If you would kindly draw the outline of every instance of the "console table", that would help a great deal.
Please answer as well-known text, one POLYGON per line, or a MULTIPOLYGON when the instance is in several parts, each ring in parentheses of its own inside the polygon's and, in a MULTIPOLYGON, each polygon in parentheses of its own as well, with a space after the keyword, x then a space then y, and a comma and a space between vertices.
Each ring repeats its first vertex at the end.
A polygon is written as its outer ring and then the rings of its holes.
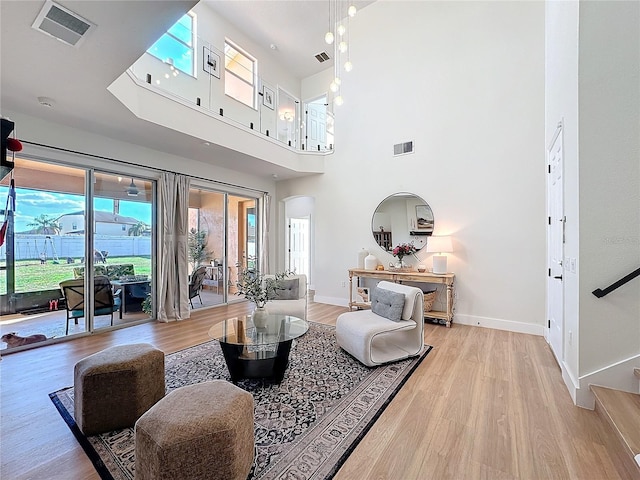
POLYGON ((386 270, 377 270, 349 269, 349 309, 358 308, 370 308, 370 303, 353 301, 353 277, 365 278, 374 278, 380 280, 387 280, 395 283, 414 282, 418 283, 441 284, 446 285, 446 311, 433 311, 425 312, 425 317, 441 319, 446 321, 446 326, 450 328, 453 317, 453 310, 454 286, 455 274, 451 273, 443 274, 435 274, 428 272, 397 272, 386 270))

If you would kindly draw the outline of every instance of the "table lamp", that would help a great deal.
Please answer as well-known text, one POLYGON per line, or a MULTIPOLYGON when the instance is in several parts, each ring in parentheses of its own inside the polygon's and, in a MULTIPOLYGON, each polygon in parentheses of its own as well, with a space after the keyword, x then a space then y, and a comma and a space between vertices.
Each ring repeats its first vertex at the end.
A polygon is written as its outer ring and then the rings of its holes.
POLYGON ((433 268, 432 272, 435 274, 443 274, 447 273, 447 256, 442 254, 453 252, 451 236, 430 236, 427 241, 426 251, 430 253, 436 253, 433 257, 433 268))

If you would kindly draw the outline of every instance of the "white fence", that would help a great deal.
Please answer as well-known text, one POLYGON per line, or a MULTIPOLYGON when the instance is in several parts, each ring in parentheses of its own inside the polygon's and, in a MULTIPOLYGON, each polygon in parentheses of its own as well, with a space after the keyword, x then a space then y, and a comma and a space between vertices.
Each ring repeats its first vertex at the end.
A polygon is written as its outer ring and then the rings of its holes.
MULTIPOLYGON (((85 257, 84 244, 85 240, 83 235, 50 235, 28 234, 16 234, 14 240, 14 253, 16 261, 21 260, 40 259, 42 253, 49 260, 72 258, 78 260, 85 257)), ((96 235, 94 242, 96 250, 109 252, 107 257, 138 256, 151 256, 151 237, 145 236, 118 236, 96 235)), ((6 260, 6 244, 0 247, 0 261, 6 260)))

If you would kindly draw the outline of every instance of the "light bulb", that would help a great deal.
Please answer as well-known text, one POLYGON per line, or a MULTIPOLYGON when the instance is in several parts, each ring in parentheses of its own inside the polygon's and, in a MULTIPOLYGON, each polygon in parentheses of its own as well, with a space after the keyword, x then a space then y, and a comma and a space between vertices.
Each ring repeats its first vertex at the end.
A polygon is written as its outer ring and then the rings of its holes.
POLYGON ((348 72, 352 71, 353 67, 352 63, 350 61, 346 61, 348 62, 345 62, 344 67, 345 71, 348 72))
POLYGON ((330 31, 325 34, 325 42, 328 44, 332 44, 334 40, 334 36, 332 32, 331 33, 330 31))
POLYGON ((347 51, 348 47, 346 42, 343 41, 339 43, 338 48, 341 53, 345 53, 347 51))
POLYGON ((344 101, 342 97, 343 96, 338 95, 334 100, 335 105, 339 106, 343 105, 344 101))
POLYGON ((356 7, 353 5, 352 5, 348 7, 348 11, 347 12, 350 17, 354 17, 356 15, 357 11, 356 7))
POLYGON ((167 79, 169 79, 169 74, 167 73, 165 73, 164 77, 167 79))
POLYGON ((331 82, 330 86, 329 87, 331 91, 335 93, 336 92, 338 91, 338 86, 335 82, 331 82))
POLYGON ((341 85, 341 79, 338 77, 337 76, 334 80, 334 81, 337 85, 341 85))
POLYGON ((346 32, 346 27, 345 29, 344 25, 340 24, 337 29, 337 33, 341 36, 346 32))

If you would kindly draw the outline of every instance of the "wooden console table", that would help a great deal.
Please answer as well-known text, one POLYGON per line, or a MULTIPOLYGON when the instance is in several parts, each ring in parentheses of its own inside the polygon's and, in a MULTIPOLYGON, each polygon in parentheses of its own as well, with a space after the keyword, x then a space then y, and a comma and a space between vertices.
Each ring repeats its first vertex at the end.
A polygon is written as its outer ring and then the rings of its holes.
POLYGON ((385 280, 397 283, 414 282, 419 283, 442 284, 446 285, 446 311, 433 311, 425 312, 425 316, 431 318, 441 319, 446 321, 446 326, 450 328, 453 317, 453 310, 454 286, 455 274, 451 273, 443 274, 435 274, 428 272, 395 272, 387 270, 382 271, 378 270, 349 269, 349 306, 350 310, 354 308, 370 308, 370 303, 353 301, 353 277, 368 278, 374 278, 380 280, 385 280))

